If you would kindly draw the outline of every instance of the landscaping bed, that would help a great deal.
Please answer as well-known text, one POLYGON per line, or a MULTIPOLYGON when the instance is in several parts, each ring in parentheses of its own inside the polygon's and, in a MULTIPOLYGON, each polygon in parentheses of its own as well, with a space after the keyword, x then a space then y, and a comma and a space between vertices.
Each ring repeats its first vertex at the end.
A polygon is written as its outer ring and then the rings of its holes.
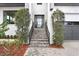
POLYGON ((51 48, 65 48, 61 45, 52 44, 48 46, 51 48))
POLYGON ((7 47, 2 45, 0 45, 0 56, 23 56, 25 52, 28 48, 28 45, 27 44, 23 44, 18 47, 16 45, 12 45, 8 47, 7 45, 7 47))

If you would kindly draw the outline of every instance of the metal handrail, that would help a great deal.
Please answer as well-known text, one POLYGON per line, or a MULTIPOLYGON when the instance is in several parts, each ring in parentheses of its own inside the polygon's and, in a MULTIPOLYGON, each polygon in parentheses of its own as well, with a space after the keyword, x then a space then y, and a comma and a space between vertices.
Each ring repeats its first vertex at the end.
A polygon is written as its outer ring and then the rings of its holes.
POLYGON ((29 45, 32 37, 32 36, 34 28, 34 23, 33 23, 31 28, 29 32, 29 45))
POLYGON ((45 23, 46 33, 48 40, 49 45, 50 43, 50 33, 47 26, 47 23, 45 23))
MULTIPOLYGON (((47 26, 47 23, 45 23, 46 34, 48 39, 49 45, 50 43, 50 33, 47 26)), ((29 45, 32 37, 32 36, 34 28, 34 23, 33 23, 30 31, 29 32, 29 45)))

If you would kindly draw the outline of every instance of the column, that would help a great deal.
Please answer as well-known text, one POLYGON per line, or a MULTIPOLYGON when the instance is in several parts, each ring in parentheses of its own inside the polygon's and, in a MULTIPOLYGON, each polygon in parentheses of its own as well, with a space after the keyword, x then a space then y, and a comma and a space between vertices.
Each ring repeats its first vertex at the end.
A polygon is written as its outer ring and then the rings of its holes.
POLYGON ((50 32, 50 44, 53 44, 53 37, 52 39, 53 31, 52 23, 51 14, 52 12, 50 10, 50 5, 52 4, 48 3, 48 20, 47 20, 49 32, 50 32))

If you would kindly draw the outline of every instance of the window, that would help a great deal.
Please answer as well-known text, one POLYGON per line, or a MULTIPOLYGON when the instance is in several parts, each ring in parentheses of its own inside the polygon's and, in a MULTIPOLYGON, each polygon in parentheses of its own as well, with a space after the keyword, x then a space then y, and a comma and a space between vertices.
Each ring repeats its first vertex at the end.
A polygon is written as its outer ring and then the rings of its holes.
POLYGON ((65 22, 65 25, 79 25, 79 22, 65 22))
POLYGON ((37 3, 37 5, 42 5, 42 3, 37 3))
POLYGON ((15 13, 18 11, 4 11, 3 14, 3 19, 8 21, 9 24, 14 24, 15 18, 15 13))

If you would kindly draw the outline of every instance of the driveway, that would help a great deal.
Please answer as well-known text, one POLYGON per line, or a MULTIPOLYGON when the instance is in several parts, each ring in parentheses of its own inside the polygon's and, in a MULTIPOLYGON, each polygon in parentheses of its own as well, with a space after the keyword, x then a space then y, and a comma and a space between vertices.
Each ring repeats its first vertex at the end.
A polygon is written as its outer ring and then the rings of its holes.
POLYGON ((46 47, 48 48, 38 47, 29 47, 26 53, 25 52, 25 56, 79 56, 79 40, 65 40, 63 46, 64 46, 64 50, 63 48, 56 49, 58 48, 50 48, 46 47))

